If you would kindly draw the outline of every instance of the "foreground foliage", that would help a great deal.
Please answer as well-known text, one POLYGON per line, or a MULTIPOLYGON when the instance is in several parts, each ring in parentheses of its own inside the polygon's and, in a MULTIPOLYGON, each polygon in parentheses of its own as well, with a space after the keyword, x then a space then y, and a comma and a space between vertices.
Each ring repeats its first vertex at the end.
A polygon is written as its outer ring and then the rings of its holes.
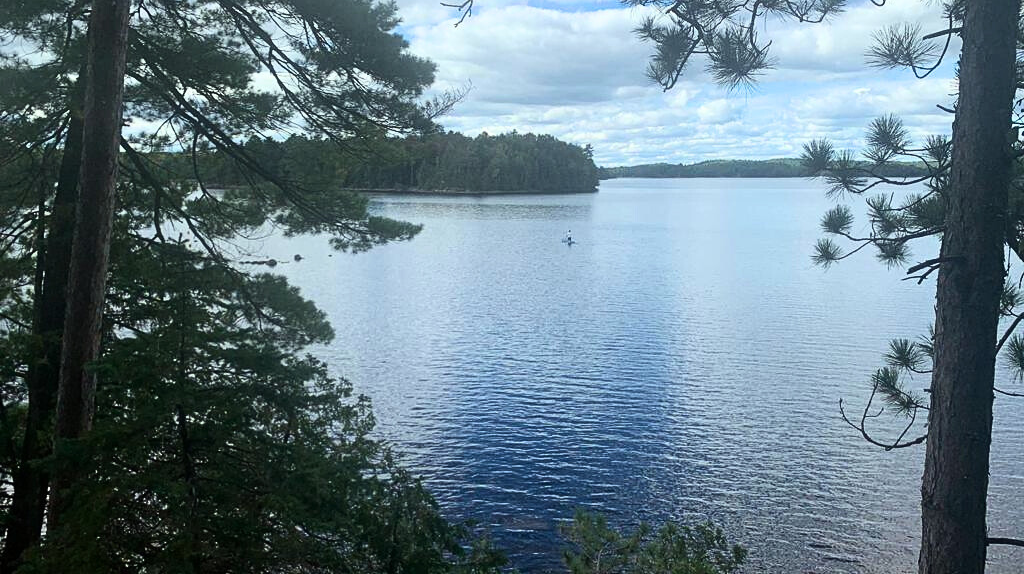
POLYGON ((747 551, 739 545, 729 545, 722 530, 707 522, 693 527, 668 522, 656 531, 646 524, 641 524, 632 534, 623 534, 609 527, 603 515, 578 510, 572 522, 562 528, 562 534, 571 545, 564 555, 564 561, 572 574, 731 574, 746 562, 747 551))
POLYGON ((239 141, 269 132, 319 134, 341 145, 365 132, 408 133, 435 129, 432 120, 451 100, 423 103, 418 98, 433 79, 433 65, 408 53, 392 4, 366 1, 218 0, 131 3, 123 116, 134 128, 114 142, 121 150, 112 233, 100 250, 109 254, 99 358, 88 367, 98 381, 94 400, 85 396, 85 435, 53 444, 72 230, 97 221, 74 220, 84 146, 83 92, 93 75, 84 65, 91 4, 75 0, 1 4, 0 101, 0 330, 0 518, 3 548, 0 572, 492 572, 502 561, 485 542, 473 542, 466 528, 445 522, 429 494, 394 461, 386 445, 371 439, 372 419, 366 399, 354 396, 348 382, 333 378, 304 349, 333 337, 324 315, 280 278, 239 269, 237 243, 275 227, 284 234, 321 233, 337 248, 356 251, 414 236, 419 227, 369 215, 365 198, 320 187, 259 162, 239 141), (210 192, 199 176, 186 184, 151 159, 170 150, 196 158, 213 148, 233 158, 251 185, 224 194, 210 192), (261 70, 278 84, 274 92, 263 91, 253 79, 261 70), (59 522, 52 519, 56 496, 61 499, 59 522), (53 476, 73 478, 55 487, 53 476))
MULTIPOLYGON (((485 545, 476 553, 462 549, 471 542, 467 529, 444 521, 428 491, 394 462, 387 446, 369 437, 374 424, 367 398, 353 396, 349 382, 330 377, 323 363, 302 352, 305 346, 330 342, 333 333, 323 314, 278 276, 244 273, 194 248, 195 240, 147 237, 132 230, 144 222, 144 212, 124 207, 117 223, 104 325, 103 359, 93 366, 100 378, 93 433, 39 464, 51 469, 60 464, 76 466, 86 477, 73 491, 65 518, 76 530, 70 537, 52 536, 22 564, 22 571, 139 572, 490 572, 504 561, 485 545)), ((30 297, 4 299, 9 319, 2 343, 15 373, 32 358, 31 332, 12 320, 31 315, 30 297)), ((25 409, 23 387, 14 376, 4 385, 6 447, 14 446, 25 409)), ((0 470, 9 477, 18 458, 5 448, 0 470)))

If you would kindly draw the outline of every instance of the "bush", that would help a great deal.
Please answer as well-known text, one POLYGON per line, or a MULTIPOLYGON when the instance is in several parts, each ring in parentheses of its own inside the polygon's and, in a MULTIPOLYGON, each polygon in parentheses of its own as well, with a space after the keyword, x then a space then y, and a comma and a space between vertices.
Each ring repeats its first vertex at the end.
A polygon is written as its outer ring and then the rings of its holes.
POLYGON ((625 535, 609 527, 604 516, 577 509, 572 523, 562 527, 562 534, 572 546, 564 552, 564 561, 572 574, 729 574, 736 571, 746 560, 747 551, 739 545, 729 545, 722 530, 707 522, 693 527, 667 523, 655 532, 647 524, 642 524, 631 534, 625 535))

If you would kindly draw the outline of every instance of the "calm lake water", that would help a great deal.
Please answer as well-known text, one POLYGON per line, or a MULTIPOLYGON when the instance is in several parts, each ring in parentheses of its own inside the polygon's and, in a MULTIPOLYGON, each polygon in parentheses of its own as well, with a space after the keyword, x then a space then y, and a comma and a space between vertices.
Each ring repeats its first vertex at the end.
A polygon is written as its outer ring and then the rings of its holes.
MULTIPOLYGON (((445 197, 377 196, 372 203, 375 213, 424 224, 424 231, 411 242, 384 246, 360 255, 333 254, 318 237, 266 241, 265 253, 290 263, 277 267, 328 313, 338 335, 333 345, 313 350, 374 401, 380 434, 396 444, 406 464, 423 476, 451 519, 477 519, 510 552, 514 565, 526 573, 557 570, 561 560, 557 525, 579 507, 601 510, 620 527, 643 521, 712 519, 750 550, 750 572, 907 572, 915 570, 923 447, 888 453, 867 444, 839 418, 838 401, 846 398, 858 415, 869 393, 868 381, 890 339, 925 334, 933 315, 934 283, 917 286, 863 253, 825 272, 809 259, 822 213, 830 206, 821 183, 801 180, 622 180, 603 181, 597 195, 445 197), (569 228, 579 243, 570 247, 559 241, 569 228)), ((999 398, 994 442, 990 518, 991 535, 1024 536, 1024 399, 999 398)), ((1024 551, 991 549, 992 572, 1016 572, 1024 551)), ((925 259, 936 245, 921 245, 915 253, 925 259)))

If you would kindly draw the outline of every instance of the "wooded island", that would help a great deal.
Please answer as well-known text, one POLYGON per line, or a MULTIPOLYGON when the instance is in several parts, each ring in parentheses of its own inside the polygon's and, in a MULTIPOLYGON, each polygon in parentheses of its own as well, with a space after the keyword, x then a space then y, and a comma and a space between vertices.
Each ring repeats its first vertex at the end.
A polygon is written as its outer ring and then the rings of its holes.
MULTIPOLYGON (((483 133, 472 138, 457 132, 436 133, 398 138, 392 137, 361 141, 342 147, 332 140, 293 136, 283 141, 267 138, 253 138, 244 143, 246 150, 266 169, 285 179, 313 188, 341 188, 364 191, 459 193, 589 193, 597 190, 598 175, 591 146, 580 146, 561 141, 552 136, 513 132, 494 136, 483 133)), ((200 180, 208 187, 238 187, 260 182, 228 155, 216 150, 199 156, 194 163, 186 154, 166 155, 162 160, 182 178, 200 180)))

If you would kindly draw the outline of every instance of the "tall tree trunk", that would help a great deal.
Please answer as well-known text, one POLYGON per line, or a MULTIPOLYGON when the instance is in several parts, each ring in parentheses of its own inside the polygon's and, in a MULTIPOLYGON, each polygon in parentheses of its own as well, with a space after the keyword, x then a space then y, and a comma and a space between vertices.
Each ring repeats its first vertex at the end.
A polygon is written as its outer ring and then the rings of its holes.
POLYGON ((1015 44, 1020 0, 971 0, 966 2, 959 84, 960 95, 953 131, 953 154, 951 182, 937 285, 935 350, 925 467, 922 485, 922 536, 919 570, 921 574, 981 574, 985 567, 986 510, 992 419, 993 390, 999 301, 1004 279, 1003 248, 1006 235, 1006 209, 1012 162, 1008 136, 1014 85, 1015 44))
MULTIPOLYGON (((38 295, 39 313, 36 334, 41 344, 27 375, 29 397, 25 433, 19 465, 13 477, 13 496, 3 551, 0 557, 0 574, 6 574, 14 571, 23 552, 38 542, 43 524, 49 479, 48 473, 38 463, 52 452, 52 420, 59 381, 59 367, 61 359, 61 341, 64 322, 68 272, 70 261, 79 173, 81 164, 83 123, 81 106, 82 90, 76 89, 71 102, 71 117, 65 142, 56 192, 51 210, 45 247, 42 289, 38 295)), ((82 86, 83 68, 78 85, 82 86)))
MULTIPOLYGON (((83 122, 83 148, 79 194, 69 275, 57 411, 55 446, 59 455, 62 442, 80 438, 91 429, 96 387, 95 376, 86 370, 87 364, 98 358, 117 176, 117 163, 122 121, 122 101, 126 61, 130 0, 93 0, 89 27, 89 56, 83 122)), ((67 509, 66 491, 80 477, 79 469, 59 463, 55 472, 48 527, 60 534, 61 516, 67 509)))

